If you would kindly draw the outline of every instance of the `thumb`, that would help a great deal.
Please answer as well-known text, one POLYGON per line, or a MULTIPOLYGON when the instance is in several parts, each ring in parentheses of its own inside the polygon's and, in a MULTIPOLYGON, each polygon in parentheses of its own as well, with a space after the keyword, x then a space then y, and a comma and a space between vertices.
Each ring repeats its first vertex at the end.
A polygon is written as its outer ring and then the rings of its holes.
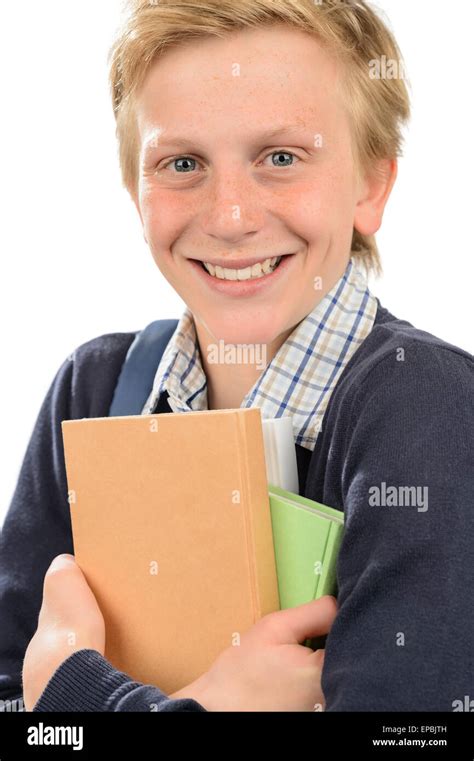
POLYGON ((283 643, 300 643, 309 638, 328 633, 337 614, 337 605, 336 598, 328 594, 322 597, 305 604, 276 612, 272 615, 276 616, 278 624, 275 628, 279 640, 283 643))
POLYGON ((81 569, 76 562, 74 556, 67 554, 63 554, 54 558, 45 575, 43 590, 43 603, 45 610, 53 612, 58 621, 64 619, 74 619, 78 616, 84 616, 90 613, 95 614, 98 610, 98 605, 81 569))
POLYGON ((71 590, 71 586, 76 587, 78 583, 78 578, 82 578, 82 573, 76 563, 73 555, 65 553, 55 557, 48 568, 44 577, 43 592, 44 598, 54 598, 58 596, 62 597, 69 594, 71 590))

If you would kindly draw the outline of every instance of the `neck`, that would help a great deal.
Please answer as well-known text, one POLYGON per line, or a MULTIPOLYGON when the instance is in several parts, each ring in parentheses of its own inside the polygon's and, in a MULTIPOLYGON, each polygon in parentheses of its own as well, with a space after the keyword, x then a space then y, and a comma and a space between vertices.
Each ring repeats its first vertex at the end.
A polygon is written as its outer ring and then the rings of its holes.
POLYGON ((217 341, 214 336, 210 334, 202 323, 194 319, 202 366, 207 380, 208 410, 227 409, 236 409, 240 407, 245 396, 255 384, 293 330, 293 328, 278 336, 275 340, 268 344, 259 345, 260 350, 259 357, 252 357, 242 352, 242 356, 236 351, 239 345, 232 345, 217 341), (228 363, 220 360, 219 349, 228 352, 227 356, 232 360, 228 363), (217 353, 218 361, 213 361, 212 352, 217 353), (241 361, 250 358, 253 362, 241 361), (262 367, 262 356, 265 361, 262 367))

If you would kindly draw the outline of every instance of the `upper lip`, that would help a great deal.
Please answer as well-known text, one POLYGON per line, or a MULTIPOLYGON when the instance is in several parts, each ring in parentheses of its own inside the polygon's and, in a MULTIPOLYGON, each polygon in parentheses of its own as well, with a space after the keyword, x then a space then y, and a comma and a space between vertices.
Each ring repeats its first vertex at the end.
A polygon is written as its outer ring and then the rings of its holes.
POLYGON ((277 254, 268 256, 249 259, 241 259, 235 260, 223 259, 209 260, 211 259, 201 260, 194 260, 212 264, 214 266, 219 266, 223 268, 234 269, 244 269, 258 263, 262 263, 268 259, 277 258, 281 256, 285 256, 288 254, 277 254))

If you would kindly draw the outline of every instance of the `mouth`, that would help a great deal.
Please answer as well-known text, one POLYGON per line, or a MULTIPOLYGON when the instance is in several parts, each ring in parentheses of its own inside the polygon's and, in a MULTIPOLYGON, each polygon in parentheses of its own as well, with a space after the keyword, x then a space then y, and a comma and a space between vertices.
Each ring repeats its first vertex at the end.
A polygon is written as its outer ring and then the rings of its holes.
POLYGON ((262 260, 249 260, 246 262, 241 261, 233 263, 227 263, 222 266, 219 264, 197 260, 191 260, 200 266, 209 276, 218 280, 227 281, 237 281, 241 282, 260 279, 272 274, 279 267, 283 260, 293 255, 291 254, 272 257, 262 260))
MULTIPOLYGON (((189 263, 198 279, 215 294, 230 298, 242 298, 259 297, 259 295, 278 287, 279 282, 285 282, 293 261, 298 259, 296 252, 259 261, 254 259, 252 264, 239 269, 233 269, 194 259, 188 259, 189 263)), ((242 260, 238 262, 239 266, 242 260)))

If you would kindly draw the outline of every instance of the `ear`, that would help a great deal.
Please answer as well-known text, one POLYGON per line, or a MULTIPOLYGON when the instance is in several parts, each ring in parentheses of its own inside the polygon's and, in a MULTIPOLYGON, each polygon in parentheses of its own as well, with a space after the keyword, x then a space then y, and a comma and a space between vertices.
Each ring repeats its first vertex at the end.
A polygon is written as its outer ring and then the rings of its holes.
POLYGON ((148 246, 148 241, 146 236, 143 223, 143 219, 140 207, 137 188, 133 188, 127 187, 130 196, 136 208, 139 215, 142 226, 143 234, 144 239, 148 246))
POLYGON ((374 235, 381 226, 385 207, 398 174, 398 164, 397 159, 380 160, 360 181, 359 188, 359 198, 357 202, 354 220, 354 226, 361 235, 374 235))

